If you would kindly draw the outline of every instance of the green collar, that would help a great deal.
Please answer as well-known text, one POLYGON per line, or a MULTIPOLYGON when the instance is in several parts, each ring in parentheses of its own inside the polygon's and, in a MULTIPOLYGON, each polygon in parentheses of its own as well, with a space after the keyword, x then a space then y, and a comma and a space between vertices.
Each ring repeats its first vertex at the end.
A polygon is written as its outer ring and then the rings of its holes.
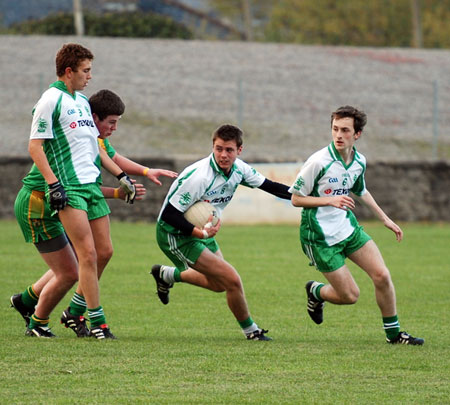
POLYGON ((69 92, 66 85, 63 81, 59 80, 55 82, 51 84, 50 84, 49 88, 51 88, 53 87, 58 89, 66 93, 75 99, 76 97, 75 91, 74 94, 73 94, 69 92))
POLYGON ((228 175, 226 175, 220 167, 215 160, 214 154, 212 152, 210 156, 210 164, 213 169, 214 170, 227 180, 230 178, 236 168, 236 164, 234 162, 233 164, 228 175))
POLYGON ((351 161, 348 165, 343 161, 342 157, 337 150, 333 142, 331 142, 328 148, 330 155, 336 160, 340 161, 346 170, 347 169, 353 164, 353 163, 357 157, 357 151, 354 145, 353 148, 353 153, 354 151, 353 157, 351 161))

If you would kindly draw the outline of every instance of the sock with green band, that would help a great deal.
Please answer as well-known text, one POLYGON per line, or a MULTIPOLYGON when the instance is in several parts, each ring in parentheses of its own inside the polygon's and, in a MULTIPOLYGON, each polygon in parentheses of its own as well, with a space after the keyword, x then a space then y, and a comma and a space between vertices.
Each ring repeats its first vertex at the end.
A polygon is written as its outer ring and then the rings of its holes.
POLYGON ((102 306, 92 309, 87 308, 91 327, 91 329, 95 327, 102 326, 100 325, 106 324, 106 319, 103 310, 102 306))
POLYGON ((172 284, 175 282, 181 282, 181 273, 177 268, 169 266, 162 265, 161 268, 160 273, 160 277, 167 283, 172 284))
POLYGON ((21 294, 21 298, 22 302, 27 308, 34 309, 38 301, 39 297, 34 291, 32 285, 28 286, 25 291, 21 294))
POLYGON ((73 296, 69 306, 69 310, 70 314, 74 315, 81 316, 86 312, 87 306, 85 299, 83 296, 75 292, 73 296))
POLYGON ((43 327, 47 327, 49 323, 49 318, 43 319, 44 318, 39 318, 34 314, 33 314, 30 319, 30 322, 28 328, 31 329, 35 328, 37 326, 43 327))
POLYGON ((246 335, 253 332, 257 331, 259 329, 257 325, 253 320, 251 317, 249 317, 243 321, 238 321, 243 331, 246 335))
POLYGON ((321 288, 326 284, 321 283, 317 283, 312 289, 312 293, 315 298, 319 301, 322 302, 324 302, 320 295, 320 292, 321 288))
POLYGON ((400 330, 400 326, 397 315, 393 315, 395 316, 387 317, 383 317, 383 325, 386 335, 388 339, 393 339, 399 334, 400 330))

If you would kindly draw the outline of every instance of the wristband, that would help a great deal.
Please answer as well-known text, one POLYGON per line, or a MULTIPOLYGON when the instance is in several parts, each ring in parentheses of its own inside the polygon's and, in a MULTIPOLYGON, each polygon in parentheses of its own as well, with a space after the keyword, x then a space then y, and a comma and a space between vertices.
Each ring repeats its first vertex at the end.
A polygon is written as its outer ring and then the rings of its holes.
POLYGON ((209 235, 207 231, 203 229, 202 231, 203 233, 203 239, 205 239, 209 238, 209 235))
POLYGON ((149 170, 149 168, 147 167, 145 168, 144 169, 142 174, 145 176, 146 176, 149 170))
POLYGON ((119 195, 119 188, 115 188, 114 191, 113 198, 117 199, 120 198, 119 195))

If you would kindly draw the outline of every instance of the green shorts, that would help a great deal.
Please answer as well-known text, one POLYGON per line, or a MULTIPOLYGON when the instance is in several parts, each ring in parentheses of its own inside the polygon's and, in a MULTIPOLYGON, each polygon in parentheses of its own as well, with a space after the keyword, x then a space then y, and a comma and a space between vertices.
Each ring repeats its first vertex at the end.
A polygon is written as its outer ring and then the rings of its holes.
POLYGON ((68 198, 68 205, 76 209, 82 210, 87 212, 89 220, 93 220, 107 215, 111 212, 108 205, 105 200, 100 187, 97 183, 90 183, 79 186, 69 186, 65 187, 65 191, 68 198))
POLYGON ((332 272, 344 266, 346 257, 347 257, 367 243, 372 238, 366 233, 365 233, 362 227, 358 227, 347 239, 332 246, 323 246, 304 244, 302 241, 302 248, 307 257, 310 259, 310 265, 315 267, 321 272, 332 272))
POLYGON ((16 218, 24 236, 26 242, 31 243, 35 243, 52 239, 57 237, 64 233, 63 227, 57 216, 52 216, 52 210, 44 197, 44 192, 30 190, 26 187, 22 187, 19 191, 16 198, 14 208, 16 218))
POLYGON ((194 265, 205 248, 207 248, 214 253, 219 250, 219 246, 214 238, 200 239, 190 236, 178 235, 167 232, 158 222, 156 229, 156 236, 158 245, 164 253, 172 262, 179 271, 187 270, 190 266, 194 265))

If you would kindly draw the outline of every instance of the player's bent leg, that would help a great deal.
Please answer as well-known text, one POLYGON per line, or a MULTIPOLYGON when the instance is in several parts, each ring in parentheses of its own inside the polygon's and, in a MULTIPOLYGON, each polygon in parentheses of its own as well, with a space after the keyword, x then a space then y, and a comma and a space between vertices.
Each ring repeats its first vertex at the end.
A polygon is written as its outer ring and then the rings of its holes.
POLYGON ((383 258, 377 246, 373 240, 370 240, 363 246, 349 256, 351 260, 367 273, 374 283, 376 300, 383 317, 389 317, 397 315, 395 289, 391 279, 390 273, 384 262, 383 258))
POLYGON ((323 273, 329 284, 323 286, 320 291, 321 298, 326 301, 339 305, 350 305, 356 303, 359 297, 359 289, 348 267, 345 265, 335 271, 323 273))
POLYGON ((218 255, 216 255, 206 248, 201 254, 196 262, 192 267, 199 272, 206 276, 207 279, 211 279, 224 286, 226 292, 228 305, 238 321, 244 320, 249 317, 249 314, 243 286, 239 274, 231 265, 218 255))
MULTIPOLYGON (((211 291, 220 293, 226 291, 225 285, 219 280, 215 277, 209 277, 208 275, 198 271, 192 268, 189 269, 181 273, 181 280, 184 282, 207 289, 211 291)), ((223 260, 223 256, 220 249, 213 253, 215 255, 223 260)))

